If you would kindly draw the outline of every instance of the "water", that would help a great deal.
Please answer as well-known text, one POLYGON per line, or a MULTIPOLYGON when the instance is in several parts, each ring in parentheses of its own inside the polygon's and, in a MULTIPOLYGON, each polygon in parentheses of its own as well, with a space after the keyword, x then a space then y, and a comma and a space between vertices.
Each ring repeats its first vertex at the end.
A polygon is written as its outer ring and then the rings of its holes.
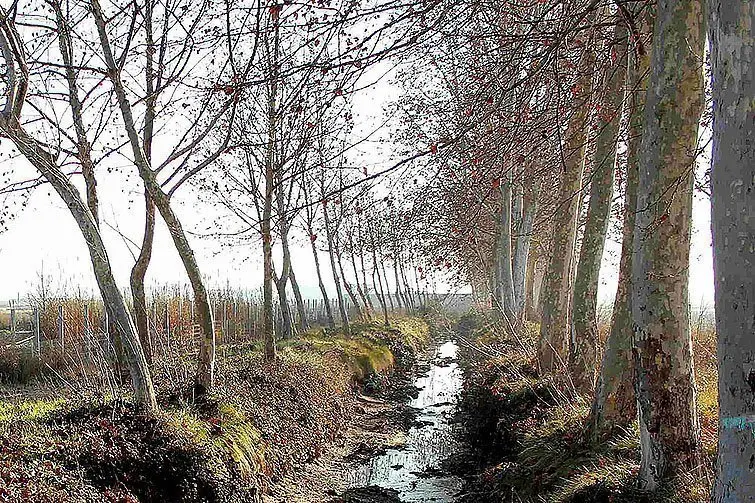
POLYGON ((461 447, 455 435, 455 427, 450 422, 462 384, 462 372, 454 360, 459 346, 450 341, 437 348, 429 371, 414 382, 419 390, 419 396, 410 402, 410 406, 418 410, 417 421, 424 426, 415 426, 408 431, 405 446, 394 448, 358 467, 348 476, 349 487, 360 487, 374 485, 398 491, 402 500, 408 502, 452 502, 462 483, 461 478, 437 473, 440 463, 461 447))

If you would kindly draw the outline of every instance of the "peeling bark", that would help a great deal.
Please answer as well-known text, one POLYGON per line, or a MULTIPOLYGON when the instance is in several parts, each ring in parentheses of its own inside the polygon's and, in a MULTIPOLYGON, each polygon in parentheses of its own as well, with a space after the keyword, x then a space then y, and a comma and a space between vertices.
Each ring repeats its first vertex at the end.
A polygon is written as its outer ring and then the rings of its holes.
POLYGON ((596 142, 591 176, 590 193, 586 222, 582 240, 573 291, 572 314, 573 327, 569 363, 572 381, 577 389, 592 392, 595 381, 598 358, 599 335, 597 320, 597 300, 600 270, 608 227, 614 185, 616 153, 620 120, 625 93, 627 42, 628 32, 617 18, 610 48, 617 56, 616 63, 606 68, 601 107, 595 122, 599 130, 596 142))
MULTIPOLYGON (((576 239, 577 221, 580 206, 582 177, 586 153, 587 131, 590 98, 593 78, 591 72, 595 59, 592 47, 588 46, 583 53, 579 66, 581 76, 575 88, 575 104, 567 126, 563 148, 564 153, 557 209, 554 218, 551 252, 543 287, 542 314, 538 357, 541 370, 545 372, 552 372, 564 369, 567 365, 569 349, 570 331, 571 272, 574 266, 574 251, 576 239)), ((589 22, 595 20, 593 13, 589 22)))
POLYGON ((716 503, 755 502, 755 275, 755 148, 755 65, 753 61, 755 54, 755 3, 712 0, 708 4, 709 13, 714 107, 712 174, 712 221, 714 256, 716 326, 718 339, 719 401, 719 433, 716 477, 712 500, 716 503))
POLYGON ((125 347, 124 353, 133 386, 135 401, 148 412, 154 412, 157 408, 155 392, 150 372, 135 328, 122 294, 115 281, 107 252, 94 216, 66 175, 60 169, 47 146, 30 137, 20 123, 20 119, 28 87, 28 68, 22 42, 16 30, 4 9, 0 8, 0 50, 6 66, 6 102, 0 115, 0 131, 14 143, 21 153, 41 174, 51 185, 65 203, 77 224, 86 243, 96 280, 109 318, 113 320, 125 347))
MULTIPOLYGON (((636 404, 633 385, 632 350, 632 282, 633 242, 637 205, 637 188, 639 176, 639 159, 648 71, 652 43, 634 44, 628 71, 629 115, 625 194, 622 231, 622 246, 617 289, 614 302, 611 325, 603 356, 588 424, 591 436, 596 440, 616 426, 626 426, 636 419, 636 404)), ((638 20, 637 27, 642 38, 650 38, 654 21, 654 8, 648 6, 638 20)))
POLYGON ((633 244, 632 285, 633 351, 637 380, 635 385, 638 401, 641 445, 640 488, 654 491, 669 473, 696 470, 700 462, 700 430, 695 404, 694 370, 689 317, 688 281, 693 178, 699 120, 703 104, 702 60, 704 51, 705 33, 701 0, 659 0, 658 5, 641 146, 637 212, 633 244))
POLYGON ((195 256, 182 227, 170 204, 170 199, 157 182, 155 175, 146 156, 137 130, 130 103, 121 76, 121 71, 115 60, 107 33, 105 18, 98 0, 92 0, 91 5, 105 61, 108 67, 108 75, 111 81, 134 158, 134 163, 137 168, 145 186, 167 226, 177 251, 181 259, 193 290, 200 335, 199 340, 199 359, 194 384, 194 390, 197 397, 211 393, 214 382, 215 356, 215 335, 213 315, 208 296, 195 256))
POLYGON ((516 319, 520 322, 525 319, 525 307, 527 295, 526 285, 528 276, 531 276, 531 266, 530 262, 531 246, 534 222, 537 211, 541 185, 541 180, 537 179, 532 185, 530 191, 526 196, 522 193, 523 205, 521 223, 518 227, 513 262, 512 266, 516 319))

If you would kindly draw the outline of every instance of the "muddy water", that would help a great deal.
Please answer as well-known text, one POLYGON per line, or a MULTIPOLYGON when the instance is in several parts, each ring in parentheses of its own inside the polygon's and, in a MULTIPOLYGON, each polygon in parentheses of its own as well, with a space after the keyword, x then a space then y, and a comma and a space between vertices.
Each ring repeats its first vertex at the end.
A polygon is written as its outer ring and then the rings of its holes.
POLYGON ((410 402, 410 406, 418 410, 417 424, 408 431, 405 445, 389 450, 354 469, 348 476, 349 487, 360 487, 374 485, 398 491, 402 500, 406 502, 452 502, 462 483, 461 478, 438 472, 439 464, 461 447, 455 435, 455 426, 451 421, 462 384, 462 372, 455 360, 458 347, 454 342, 448 341, 437 349, 428 372, 417 379, 415 384, 419 391, 418 397, 410 402))

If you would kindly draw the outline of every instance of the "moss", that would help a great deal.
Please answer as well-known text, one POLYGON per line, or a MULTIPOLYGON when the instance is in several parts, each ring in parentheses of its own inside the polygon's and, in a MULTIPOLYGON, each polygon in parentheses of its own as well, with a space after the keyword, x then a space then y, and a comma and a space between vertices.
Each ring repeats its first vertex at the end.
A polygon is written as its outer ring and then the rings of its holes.
POLYGON ((417 351, 429 342, 430 338, 430 328, 428 324, 424 319, 413 317, 395 318, 390 320, 392 326, 396 328, 401 334, 404 342, 414 350, 417 351))
POLYGON ((224 403, 218 405, 218 414, 212 417, 203 418, 194 410, 190 408, 183 408, 165 412, 163 418, 168 427, 180 435, 185 437, 216 458, 216 462, 221 463, 228 457, 233 460, 237 468, 243 477, 251 477, 263 471, 265 467, 264 447, 259 430, 248 420, 244 414, 231 404, 224 403))
POLYGON ((390 328, 378 323, 359 323, 351 325, 351 335, 347 336, 338 330, 333 331, 325 329, 312 330, 303 335, 299 341, 290 343, 289 347, 300 352, 306 352, 313 349, 322 354, 334 351, 340 354, 343 362, 359 382, 371 375, 387 373, 394 368, 395 360, 391 345, 397 343, 405 345, 415 350, 426 344, 430 336, 430 329, 425 321, 415 318, 398 318, 393 320, 390 328))

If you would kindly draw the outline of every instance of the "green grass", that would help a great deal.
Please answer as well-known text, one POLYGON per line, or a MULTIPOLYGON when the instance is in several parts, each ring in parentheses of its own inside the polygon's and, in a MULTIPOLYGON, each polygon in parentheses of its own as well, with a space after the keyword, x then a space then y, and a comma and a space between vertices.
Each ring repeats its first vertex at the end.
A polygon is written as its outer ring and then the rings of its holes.
POLYGON ((0 401, 0 423, 39 421, 45 419, 53 412, 60 411, 65 405, 67 400, 61 399, 36 399, 34 400, 10 401, 0 401))

